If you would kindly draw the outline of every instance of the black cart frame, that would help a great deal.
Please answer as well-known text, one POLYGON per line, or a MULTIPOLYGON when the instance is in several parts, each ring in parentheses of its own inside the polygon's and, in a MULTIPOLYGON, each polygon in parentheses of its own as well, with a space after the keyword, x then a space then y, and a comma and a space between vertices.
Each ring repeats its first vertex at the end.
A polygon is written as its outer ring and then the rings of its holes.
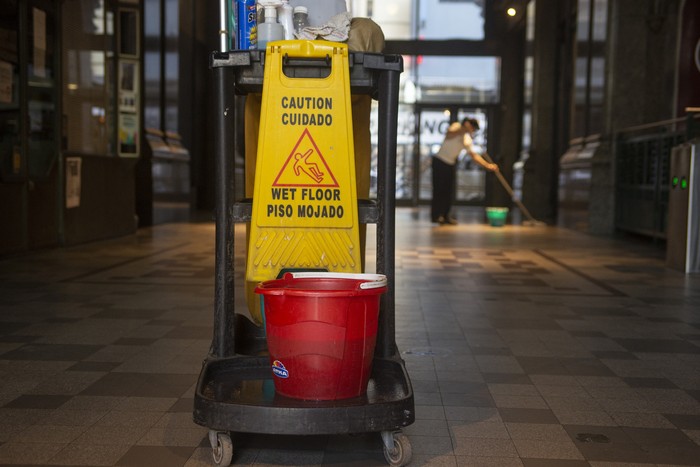
MULTIPOLYGON (((229 465, 232 454, 231 432, 307 435, 321 435, 372 432, 381 432, 386 459, 392 465, 404 465, 410 461, 410 444, 400 429, 413 423, 415 417, 413 389, 395 342, 395 187, 399 77, 403 67, 401 56, 364 53, 349 53, 351 94, 369 94, 378 101, 378 167, 377 200, 358 200, 359 220, 363 223, 376 223, 377 240, 376 272, 387 276, 388 290, 381 298, 376 348, 367 395, 356 398, 330 401, 307 401, 288 398, 274 393, 269 358, 258 350, 265 345, 261 330, 234 310, 234 223, 250 221, 252 201, 234 199, 234 148, 241 145, 236 136, 235 96, 262 92, 265 54, 262 50, 238 51, 212 53, 210 64, 213 71, 216 132, 215 161, 216 227, 214 332, 210 353, 204 361, 194 397, 194 422, 209 428, 215 464, 229 465)), ((304 59, 295 59, 286 73, 296 73, 297 77, 315 76, 323 72, 317 63, 304 63, 304 59)))

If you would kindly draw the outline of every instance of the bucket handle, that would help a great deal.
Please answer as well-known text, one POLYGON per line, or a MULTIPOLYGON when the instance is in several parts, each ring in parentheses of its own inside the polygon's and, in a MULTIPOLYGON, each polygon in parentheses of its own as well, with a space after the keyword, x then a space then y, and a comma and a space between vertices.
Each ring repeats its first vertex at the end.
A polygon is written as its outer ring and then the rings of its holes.
POLYGON ((359 288, 363 290, 379 288, 387 286, 387 279, 385 275, 379 274, 368 274, 346 273, 312 272, 290 272, 284 275, 286 277, 291 275, 292 278, 335 278, 359 280, 365 280, 359 284, 359 288))

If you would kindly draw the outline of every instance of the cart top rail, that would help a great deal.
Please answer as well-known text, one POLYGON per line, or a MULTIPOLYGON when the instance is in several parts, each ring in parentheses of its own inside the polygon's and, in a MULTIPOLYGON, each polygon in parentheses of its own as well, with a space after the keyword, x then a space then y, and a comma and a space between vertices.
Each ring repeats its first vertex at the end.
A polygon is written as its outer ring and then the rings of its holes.
MULTIPOLYGON (((234 67, 235 78, 234 83, 236 94, 262 93, 265 59, 265 52, 261 50, 237 50, 226 52, 212 52, 210 59, 210 68, 227 67, 234 67)), ((381 72, 388 71, 401 73, 403 69, 403 61, 400 55, 389 55, 359 52, 351 52, 349 56, 350 82, 352 92, 358 94, 369 94, 376 98, 381 72)), ((295 58, 286 61, 283 68, 286 75, 295 78, 321 78, 326 75, 330 66, 326 61, 317 59, 295 58)))

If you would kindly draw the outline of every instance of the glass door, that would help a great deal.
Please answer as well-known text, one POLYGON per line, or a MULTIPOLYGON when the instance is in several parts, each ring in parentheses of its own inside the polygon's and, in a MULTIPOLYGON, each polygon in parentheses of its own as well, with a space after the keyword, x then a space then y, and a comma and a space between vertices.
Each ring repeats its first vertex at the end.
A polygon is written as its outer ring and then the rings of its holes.
POLYGON ((32 0, 27 2, 25 15, 28 35, 24 38, 26 46, 26 126, 25 130, 26 144, 25 154, 28 196, 27 201, 28 242, 30 249, 58 243, 59 223, 60 189, 58 161, 57 101, 58 89, 57 64, 58 58, 57 15, 55 2, 47 0, 32 0))
POLYGON ((57 29, 56 2, 49 0, 0 0, 0 194, 3 200, 0 209, 0 223, 3 227, 3 247, 15 251, 53 245, 58 242, 59 208, 58 196, 59 190, 57 102, 57 29))
POLYGON ((419 197, 415 200, 416 204, 422 202, 429 202, 432 198, 432 156, 439 150, 450 123, 450 109, 446 107, 425 107, 416 109, 416 113, 419 124, 417 133, 418 137, 417 171, 419 191, 419 197))
MULTIPOLYGON (((414 158, 416 139, 416 129, 415 114, 412 105, 400 104, 398 115, 397 142, 396 167, 396 199, 399 204, 413 203, 417 193, 415 179, 415 162, 414 158)), ((373 101, 370 117, 371 153, 370 188, 370 198, 377 198, 377 151, 378 129, 378 107, 377 102, 373 101)))
MULTIPOLYGON (((480 130, 473 135, 474 148, 477 153, 485 153, 487 146, 488 122, 488 110, 481 108, 476 108, 453 106, 420 105, 416 107, 417 119, 419 123, 417 134, 417 168, 419 192, 420 196, 416 201, 421 204, 430 202, 432 195, 432 176, 431 163, 433 155, 437 153, 451 123, 461 121, 465 118, 474 118, 479 122, 480 130)), ((460 154, 457 164, 457 177, 455 195, 455 204, 484 205, 487 199, 486 176, 485 170, 472 161, 465 151, 460 154)))
MULTIPOLYGON (((20 113, 20 81, 19 22, 19 5, 17 0, 0 0, 0 183, 11 183, 21 181, 24 177, 21 150, 21 136, 20 123, 22 119, 20 113)), ((3 192, 5 199, 8 195, 3 192)))
MULTIPOLYGON (((485 152, 487 147, 488 124, 490 111, 490 107, 473 107, 454 105, 417 104, 400 104, 398 115, 396 175, 396 200, 398 205, 411 206, 430 203, 432 196, 432 157, 439 149, 451 123, 468 117, 477 119, 481 128, 473 137, 475 150, 479 153, 485 152)), ((455 197, 455 204, 472 205, 485 205, 487 200, 486 173, 464 151, 460 156, 457 166, 457 179, 455 197)), ((376 197, 376 186, 377 140, 376 127, 377 110, 375 102, 371 118, 372 153, 370 197, 376 197)))

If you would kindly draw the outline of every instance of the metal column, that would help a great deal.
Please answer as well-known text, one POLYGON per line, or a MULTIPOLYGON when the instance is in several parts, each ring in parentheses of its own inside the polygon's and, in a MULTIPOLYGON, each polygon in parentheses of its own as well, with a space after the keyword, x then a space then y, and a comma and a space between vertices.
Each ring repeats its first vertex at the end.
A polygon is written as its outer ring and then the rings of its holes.
POLYGON ((669 267, 688 273, 696 273, 700 271, 700 140, 696 139, 685 144, 677 146, 672 150, 670 168, 669 211, 667 233, 667 251, 666 260, 669 267))

